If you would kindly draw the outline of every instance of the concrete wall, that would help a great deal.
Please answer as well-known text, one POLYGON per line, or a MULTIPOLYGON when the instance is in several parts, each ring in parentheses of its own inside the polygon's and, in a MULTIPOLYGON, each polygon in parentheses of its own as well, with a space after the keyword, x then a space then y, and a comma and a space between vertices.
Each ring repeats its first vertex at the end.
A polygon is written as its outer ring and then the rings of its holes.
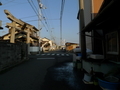
POLYGON ((15 44, 7 42, 4 42, 0 41, 0 71, 1 71, 8 68, 20 63, 27 59, 28 59, 28 55, 27 44, 23 43, 19 43, 15 44))

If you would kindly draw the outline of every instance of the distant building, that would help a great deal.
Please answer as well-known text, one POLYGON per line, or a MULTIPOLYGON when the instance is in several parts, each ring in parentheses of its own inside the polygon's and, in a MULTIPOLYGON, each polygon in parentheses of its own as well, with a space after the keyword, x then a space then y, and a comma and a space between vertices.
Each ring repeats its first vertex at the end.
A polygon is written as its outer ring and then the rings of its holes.
POLYGON ((72 50, 78 46, 80 45, 77 43, 67 42, 65 43, 66 49, 66 51, 74 51, 72 50))
POLYGON ((45 37, 43 38, 41 38, 40 43, 41 41, 40 45, 43 50, 43 52, 56 50, 57 46, 53 41, 45 37))

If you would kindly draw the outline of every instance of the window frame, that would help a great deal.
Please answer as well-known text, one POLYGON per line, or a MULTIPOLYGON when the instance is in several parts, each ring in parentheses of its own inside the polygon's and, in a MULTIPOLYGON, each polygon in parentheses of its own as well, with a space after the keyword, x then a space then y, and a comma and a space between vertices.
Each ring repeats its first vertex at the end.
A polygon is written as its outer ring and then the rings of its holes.
MULTIPOLYGON (((119 44, 118 39, 118 32, 116 31, 112 31, 114 32, 111 32, 107 34, 106 35, 106 42, 107 40, 106 45, 106 53, 109 54, 118 55, 119 53, 119 47, 118 42, 119 44), (109 51, 108 48, 109 48, 108 45, 109 47, 108 42, 108 37, 110 37, 110 35, 112 39, 112 36, 111 35, 114 33, 116 33, 117 37, 117 43, 116 41, 117 45, 117 51, 109 51)), ((112 44, 111 47, 112 49, 112 44)))

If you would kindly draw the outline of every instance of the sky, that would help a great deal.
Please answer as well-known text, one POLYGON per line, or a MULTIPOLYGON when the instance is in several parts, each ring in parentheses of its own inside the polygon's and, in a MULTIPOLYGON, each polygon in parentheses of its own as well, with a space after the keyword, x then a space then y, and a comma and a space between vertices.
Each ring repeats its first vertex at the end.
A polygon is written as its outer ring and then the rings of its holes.
POLYGON ((42 10, 41 8, 40 10, 37 1, 38 0, 0 0, 0 1, 2 4, 0 7, 0 19, 2 22, 2 27, 5 29, 1 30, 0 31, 0 36, 5 35, 7 32, 8 34, 8 28, 5 27, 6 23, 10 23, 11 21, 7 18, 5 12, 4 14, 4 10, 7 10, 13 15, 17 18, 23 20, 23 21, 32 25, 39 29, 41 29, 39 33, 39 36, 42 38, 46 37, 46 38, 54 40, 57 44, 60 44, 61 32, 62 34, 62 40, 66 42, 79 43, 79 21, 77 20, 78 8, 79 10, 78 0, 65 0, 62 17, 62 23, 60 24, 61 6, 61 4, 62 0, 41 0, 41 3, 43 6, 42 10), (41 21, 38 21, 38 19, 41 19, 41 21))

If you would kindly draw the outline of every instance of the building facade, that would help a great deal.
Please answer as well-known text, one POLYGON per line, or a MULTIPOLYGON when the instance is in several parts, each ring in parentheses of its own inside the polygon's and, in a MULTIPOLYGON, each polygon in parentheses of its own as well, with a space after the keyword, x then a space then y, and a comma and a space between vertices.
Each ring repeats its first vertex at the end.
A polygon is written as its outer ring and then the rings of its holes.
MULTIPOLYGON (((119 44, 120 38, 120 24, 118 23, 120 19, 119 14, 117 12, 117 11, 120 7, 120 2, 119 0, 89 0, 90 1, 91 1, 91 9, 92 13, 90 13, 91 15, 91 21, 89 21, 89 18, 87 24, 86 21, 88 19, 85 19, 87 15, 85 14, 87 14, 85 10, 88 8, 85 8, 84 9, 84 18, 85 26, 81 31, 81 33, 85 33, 84 37, 89 36, 87 37, 91 38, 91 40, 90 44, 92 45, 92 49, 93 53, 88 57, 90 58, 83 58, 82 61, 83 67, 88 73, 90 70, 92 66, 95 72, 101 72, 105 74, 106 74, 110 71, 115 68, 117 68, 116 71, 119 67, 120 69, 120 49, 119 44), (87 33, 91 33, 88 35, 87 34, 87 33), (116 12, 117 14, 115 14, 116 12)), ((88 44, 87 39, 86 40, 86 49, 88 44)), ((85 1, 87 2, 88 0, 84 0, 83 0, 85 4, 85 1)), ((83 57, 85 53, 82 53, 83 57)), ((86 7, 88 6, 86 5, 83 6, 86 7)), ((82 44, 84 44, 85 45, 83 41, 82 44)), ((87 12, 89 13, 89 11, 87 12)))

